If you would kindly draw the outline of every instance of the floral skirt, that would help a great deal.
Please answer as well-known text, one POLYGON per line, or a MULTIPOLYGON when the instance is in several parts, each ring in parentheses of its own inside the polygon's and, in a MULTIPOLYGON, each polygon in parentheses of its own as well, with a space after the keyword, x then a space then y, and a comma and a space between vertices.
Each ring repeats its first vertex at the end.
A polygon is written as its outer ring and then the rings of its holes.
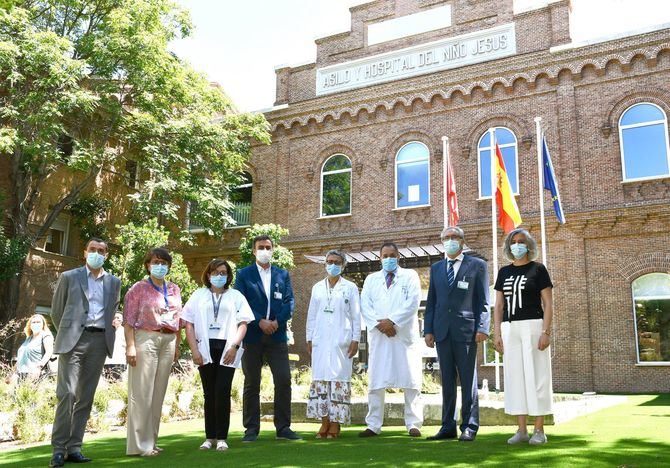
POLYGON ((351 418, 350 408, 351 398, 351 389, 350 382, 338 381, 326 381, 318 380, 311 383, 309 391, 309 398, 307 408, 307 418, 314 419, 321 419, 327 416, 331 422, 335 422, 343 424, 350 424, 351 418))

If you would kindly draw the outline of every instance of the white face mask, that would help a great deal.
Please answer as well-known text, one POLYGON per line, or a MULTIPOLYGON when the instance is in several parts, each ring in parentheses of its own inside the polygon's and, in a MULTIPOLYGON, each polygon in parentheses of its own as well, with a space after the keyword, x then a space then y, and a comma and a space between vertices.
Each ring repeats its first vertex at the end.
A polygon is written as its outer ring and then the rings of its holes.
POLYGON ((255 255, 258 262, 263 265, 267 264, 271 261, 273 252, 272 250, 257 250, 255 255))
POLYGON ((31 323, 30 328, 33 334, 37 334, 41 332, 43 328, 43 324, 41 323, 31 323))

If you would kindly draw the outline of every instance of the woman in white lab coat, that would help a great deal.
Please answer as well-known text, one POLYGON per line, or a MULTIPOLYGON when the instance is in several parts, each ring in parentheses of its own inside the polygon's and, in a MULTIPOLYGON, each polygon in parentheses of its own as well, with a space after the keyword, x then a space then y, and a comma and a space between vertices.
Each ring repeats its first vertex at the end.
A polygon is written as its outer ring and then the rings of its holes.
POLYGON ((360 335, 360 302, 358 286, 340 276, 346 264, 346 255, 336 250, 330 250, 326 255, 326 267, 327 277, 313 285, 307 319, 306 330, 307 345, 312 359, 312 382, 310 387, 307 414, 308 418, 321 419, 322 423, 316 438, 337 438, 340 433, 340 424, 350 424, 350 410, 352 359, 357 354, 360 335))

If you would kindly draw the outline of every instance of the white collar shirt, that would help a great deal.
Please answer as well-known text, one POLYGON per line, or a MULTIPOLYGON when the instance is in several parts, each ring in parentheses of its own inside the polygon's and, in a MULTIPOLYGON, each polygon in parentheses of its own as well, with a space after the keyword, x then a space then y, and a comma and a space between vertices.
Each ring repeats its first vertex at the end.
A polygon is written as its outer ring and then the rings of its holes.
POLYGON ((89 307, 85 326, 101 328, 105 328, 104 311, 104 277, 107 273, 103 268, 96 278, 87 265, 86 267, 87 274, 88 296, 87 296, 89 307))
POLYGON ((446 257, 446 261, 449 262, 450 260, 454 260, 453 266, 454 274, 454 279, 458 274, 458 272, 462 263, 464 256, 463 252, 462 252, 454 259, 452 259, 448 257, 446 257))
POLYGON ((271 300, 270 296, 271 284, 271 264, 267 268, 263 268, 260 264, 256 263, 266 296, 268 300, 268 304, 266 314, 266 319, 269 319, 270 315, 270 304, 271 300))

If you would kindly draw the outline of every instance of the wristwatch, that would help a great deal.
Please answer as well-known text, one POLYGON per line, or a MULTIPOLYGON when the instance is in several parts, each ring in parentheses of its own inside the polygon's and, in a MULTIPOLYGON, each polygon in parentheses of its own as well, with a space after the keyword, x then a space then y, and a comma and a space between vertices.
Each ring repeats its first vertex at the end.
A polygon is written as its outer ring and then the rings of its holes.
POLYGON ((240 345, 236 344, 233 344, 232 347, 237 350, 241 349, 240 348, 240 345))

